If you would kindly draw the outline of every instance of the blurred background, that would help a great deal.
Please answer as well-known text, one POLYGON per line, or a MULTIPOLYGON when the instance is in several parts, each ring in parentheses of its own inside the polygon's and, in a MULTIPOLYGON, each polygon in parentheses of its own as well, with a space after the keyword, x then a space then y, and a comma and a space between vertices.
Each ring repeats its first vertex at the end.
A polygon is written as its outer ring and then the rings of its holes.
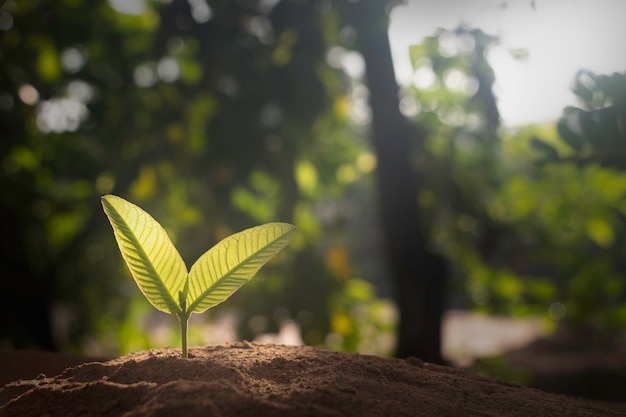
MULTIPOLYGON (((299 227, 295 241, 226 303, 190 320, 190 345, 205 345, 245 339, 310 345, 382 355, 415 356, 526 383, 561 383, 563 374, 590 381, 589 371, 618 388, 626 378, 626 57, 619 40, 626 38, 625 5, 618 1, 498 0, 494 1, 278 0, 7 0, 0 2, 0 310, 0 348, 74 352, 94 356, 111 356, 148 348, 180 345, 176 319, 153 309, 138 290, 122 260, 99 198, 112 192, 144 208, 163 225, 189 266, 214 243, 234 232, 268 221, 287 221, 299 227)), ((609 400, 620 396, 603 387, 596 389, 609 400)))

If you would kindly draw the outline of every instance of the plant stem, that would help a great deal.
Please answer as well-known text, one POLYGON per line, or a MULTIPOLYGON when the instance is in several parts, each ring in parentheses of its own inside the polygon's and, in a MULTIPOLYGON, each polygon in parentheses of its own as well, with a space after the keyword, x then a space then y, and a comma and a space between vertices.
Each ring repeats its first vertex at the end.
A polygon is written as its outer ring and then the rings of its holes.
POLYGON ((179 315, 180 327, 181 331, 182 349, 182 358, 188 358, 187 336, 188 334, 188 322, 190 314, 184 314, 179 315))

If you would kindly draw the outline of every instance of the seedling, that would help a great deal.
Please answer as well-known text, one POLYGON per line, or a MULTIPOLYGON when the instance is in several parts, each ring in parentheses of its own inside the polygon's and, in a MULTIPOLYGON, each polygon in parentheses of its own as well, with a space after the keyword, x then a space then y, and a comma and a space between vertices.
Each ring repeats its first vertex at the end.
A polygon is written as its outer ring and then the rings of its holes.
POLYGON ((160 224, 147 213, 137 206, 119 197, 112 195, 102 196, 103 208, 113 228, 115 237, 123 257, 135 281, 149 302, 160 311, 177 316, 180 322, 182 346, 182 357, 187 359, 187 331, 189 318, 192 313, 201 313, 224 301, 243 285, 252 279, 258 270, 274 255, 284 248, 294 236, 296 227, 285 223, 270 223, 248 229, 225 238, 198 259, 189 271, 179 253, 160 224))

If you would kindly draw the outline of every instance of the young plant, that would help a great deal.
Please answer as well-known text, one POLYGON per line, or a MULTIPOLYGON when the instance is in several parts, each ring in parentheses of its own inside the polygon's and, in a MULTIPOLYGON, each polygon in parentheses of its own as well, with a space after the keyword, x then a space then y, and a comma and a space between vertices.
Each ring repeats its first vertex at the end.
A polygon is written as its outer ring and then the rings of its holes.
POLYGON ((115 237, 123 257, 141 291, 152 305, 159 310, 177 316, 180 322, 182 345, 182 357, 187 359, 187 330, 189 317, 193 313, 201 313, 225 300, 243 285, 248 282, 265 263, 288 244, 295 234, 295 226, 284 223, 270 223, 245 230, 227 237, 202 255, 188 271, 184 261, 164 230, 158 222, 139 207, 119 197, 112 195, 102 196, 103 208, 113 228, 115 237))

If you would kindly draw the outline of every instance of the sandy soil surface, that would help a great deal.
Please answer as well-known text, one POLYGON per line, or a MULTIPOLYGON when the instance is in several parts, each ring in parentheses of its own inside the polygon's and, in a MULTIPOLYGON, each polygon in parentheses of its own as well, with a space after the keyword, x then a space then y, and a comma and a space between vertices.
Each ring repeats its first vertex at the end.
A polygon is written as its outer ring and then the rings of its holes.
POLYGON ((139 352, 105 362, 93 362, 70 368, 55 377, 40 376, 35 379, 12 382, 0 389, 0 416, 93 416, 223 416, 434 416, 626 416, 626 413, 575 399, 487 379, 450 368, 426 364, 415 358, 404 360, 337 352, 311 347, 282 346, 242 342, 225 345, 190 349, 190 359, 181 359, 179 350, 168 349, 139 352))

